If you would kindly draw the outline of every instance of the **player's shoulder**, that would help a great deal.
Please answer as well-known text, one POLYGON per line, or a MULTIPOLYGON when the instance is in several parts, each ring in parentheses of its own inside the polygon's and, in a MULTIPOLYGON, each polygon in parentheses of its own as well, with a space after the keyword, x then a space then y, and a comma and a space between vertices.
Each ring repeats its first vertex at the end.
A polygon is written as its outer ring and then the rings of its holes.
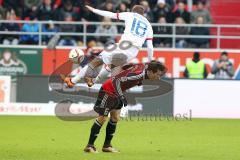
POLYGON ((121 12, 119 13, 129 14, 129 15, 134 13, 132 12, 121 12))
POLYGON ((132 12, 120 12, 119 14, 126 17, 133 17, 134 15, 134 13, 132 12))
POLYGON ((151 24, 150 23, 149 20, 144 16, 137 13, 130 12, 134 15, 132 16, 134 16, 139 18, 147 23, 151 24))

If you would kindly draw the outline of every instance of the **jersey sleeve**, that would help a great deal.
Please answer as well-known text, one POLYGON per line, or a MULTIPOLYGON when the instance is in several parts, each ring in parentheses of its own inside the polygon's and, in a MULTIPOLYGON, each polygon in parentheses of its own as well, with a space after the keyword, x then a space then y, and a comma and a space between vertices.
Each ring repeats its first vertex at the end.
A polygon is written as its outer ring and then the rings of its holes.
POLYGON ((97 9, 93 9, 93 13, 97 14, 101 16, 106 17, 113 19, 117 19, 116 13, 111 12, 97 9))
POLYGON ((115 91, 117 95, 118 96, 122 96, 123 94, 121 87, 121 80, 118 78, 114 78, 112 81, 113 86, 115 91))
POLYGON ((129 19, 129 17, 131 13, 127 12, 122 12, 120 13, 116 13, 116 17, 118 17, 115 19, 120 20, 124 20, 125 21, 128 17, 129 19))
POLYGON ((126 77, 126 81, 133 81, 143 79, 145 75, 145 72, 141 72, 141 73, 136 74, 138 73, 131 73, 126 77))
POLYGON ((154 52, 152 40, 147 40, 147 46, 148 58, 149 62, 153 60, 153 56, 155 55, 153 55, 154 53, 154 52))
POLYGON ((121 83, 133 81, 140 80, 144 79, 145 73, 146 72, 143 72, 139 73, 131 73, 126 76, 127 77, 114 78, 112 82, 113 84, 114 89, 117 95, 118 96, 122 96, 123 94, 122 88, 121 87, 121 83))
POLYGON ((152 43, 153 37, 153 31, 151 25, 150 25, 149 29, 150 28, 148 33, 147 36, 146 40, 147 42, 147 47, 148 57, 149 63, 152 59, 153 61, 153 53, 154 55, 153 51, 154 53, 153 48, 153 41, 152 43))
POLYGON ((153 40, 153 30, 151 25, 149 23, 149 30, 147 34, 146 40, 153 40))
POLYGON ((95 10, 94 8, 93 13, 97 14, 101 16, 107 17, 113 19, 121 20, 125 20, 130 17, 127 17, 130 15, 129 12, 114 13, 112 12, 102 10, 96 9, 95 10))

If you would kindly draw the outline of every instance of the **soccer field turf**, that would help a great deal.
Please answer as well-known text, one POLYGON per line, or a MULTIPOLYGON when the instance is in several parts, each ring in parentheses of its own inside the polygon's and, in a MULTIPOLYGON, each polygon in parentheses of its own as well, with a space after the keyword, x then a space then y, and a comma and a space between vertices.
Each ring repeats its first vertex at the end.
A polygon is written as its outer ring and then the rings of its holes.
POLYGON ((119 122, 115 136, 112 144, 122 152, 115 154, 107 153, 102 153, 101 149, 105 134, 105 124, 102 129, 99 137, 96 142, 96 146, 100 153, 96 154, 88 154, 83 152, 83 148, 85 147, 93 120, 78 122, 68 122, 62 121, 54 117, 20 117, 0 116, 0 160, 62 160, 106 160, 110 159, 119 160, 240 160, 240 120, 227 120, 205 119, 194 119, 191 121, 136 121, 123 121, 119 122))

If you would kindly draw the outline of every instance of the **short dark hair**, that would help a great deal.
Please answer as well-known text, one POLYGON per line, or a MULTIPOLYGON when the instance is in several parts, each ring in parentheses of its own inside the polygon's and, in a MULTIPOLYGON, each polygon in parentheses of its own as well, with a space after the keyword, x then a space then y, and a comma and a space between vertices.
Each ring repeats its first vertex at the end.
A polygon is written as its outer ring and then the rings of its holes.
POLYGON ((193 58, 195 59, 199 59, 200 57, 200 53, 196 51, 195 53, 194 51, 193 58))
POLYGON ((199 0, 199 2, 198 0, 196 4, 199 5, 199 4, 206 5, 206 2, 202 0, 199 0))
POLYGON ((144 15, 144 7, 141 5, 134 5, 132 9, 132 12, 139 13, 137 14, 144 15))
POLYGON ((156 71, 161 71, 165 73, 167 70, 167 69, 164 64, 158 61, 154 60, 151 61, 151 62, 147 64, 147 66, 146 70, 151 71, 154 73, 158 72, 156 71))
POLYGON ((226 55, 224 56, 228 56, 228 52, 224 51, 221 53, 221 56, 226 55))

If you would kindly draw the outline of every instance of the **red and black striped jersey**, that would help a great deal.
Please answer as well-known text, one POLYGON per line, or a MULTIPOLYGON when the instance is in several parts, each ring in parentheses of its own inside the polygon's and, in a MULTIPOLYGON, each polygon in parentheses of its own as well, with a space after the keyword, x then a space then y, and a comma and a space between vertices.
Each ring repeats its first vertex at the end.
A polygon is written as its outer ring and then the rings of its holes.
POLYGON ((110 78, 104 82, 102 86, 103 90, 107 92, 107 93, 114 94, 118 96, 124 95, 123 94, 123 92, 126 91, 126 90, 138 85, 142 85, 142 82, 145 77, 145 65, 143 64, 136 64, 132 65, 124 66, 122 71, 118 74, 115 76, 110 78))

